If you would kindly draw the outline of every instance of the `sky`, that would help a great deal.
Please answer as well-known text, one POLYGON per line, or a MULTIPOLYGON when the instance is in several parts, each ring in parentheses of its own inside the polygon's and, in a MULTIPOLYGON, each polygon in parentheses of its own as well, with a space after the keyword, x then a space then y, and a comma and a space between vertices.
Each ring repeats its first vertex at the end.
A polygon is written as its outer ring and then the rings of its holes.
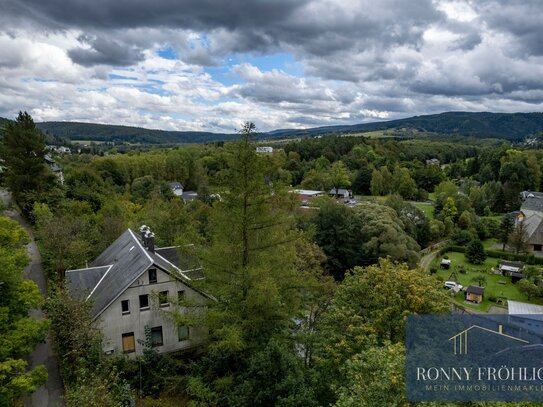
POLYGON ((15 118, 19 110, 28 111, 36 121, 76 121, 126 125, 169 130, 236 132, 244 122, 253 121, 260 131, 370 122, 450 111, 543 112, 543 0, 485 0, 463 1, 437 0, 39 0, 0 0, 0 117, 15 118))

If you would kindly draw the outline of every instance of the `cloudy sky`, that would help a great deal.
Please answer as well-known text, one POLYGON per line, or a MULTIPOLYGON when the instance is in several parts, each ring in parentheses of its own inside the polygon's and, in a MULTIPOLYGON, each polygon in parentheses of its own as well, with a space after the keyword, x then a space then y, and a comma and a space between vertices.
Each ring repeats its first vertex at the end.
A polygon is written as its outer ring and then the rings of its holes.
POLYGON ((26 110, 38 121, 65 120, 141 126, 149 128, 235 132, 243 121, 254 121, 259 130, 350 124, 454 110, 509 112, 543 111, 543 2, 539 0, 485 0, 463 1, 433 0, 57 0, 0 0, 0 116, 14 118, 19 110, 26 110))

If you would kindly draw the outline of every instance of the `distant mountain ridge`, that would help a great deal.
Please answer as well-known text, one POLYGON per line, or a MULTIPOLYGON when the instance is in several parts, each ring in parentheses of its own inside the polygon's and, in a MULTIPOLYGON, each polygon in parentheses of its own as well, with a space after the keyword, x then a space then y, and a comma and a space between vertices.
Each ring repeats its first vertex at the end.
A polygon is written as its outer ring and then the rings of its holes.
MULTIPOLYGON (((402 119, 388 121, 349 125, 326 126, 306 129, 280 129, 268 132, 259 133, 258 138, 263 140, 272 139, 298 137, 309 137, 319 135, 364 132, 380 130, 409 129, 438 134, 471 136, 482 138, 499 138, 515 141, 543 133, 543 113, 528 113, 446 112, 438 114, 418 116, 402 119)), ((136 127, 73 122, 43 122, 36 125, 44 132, 71 140, 110 141, 157 144, 200 143, 231 140, 237 138, 236 134, 204 132, 154 130, 136 127)))

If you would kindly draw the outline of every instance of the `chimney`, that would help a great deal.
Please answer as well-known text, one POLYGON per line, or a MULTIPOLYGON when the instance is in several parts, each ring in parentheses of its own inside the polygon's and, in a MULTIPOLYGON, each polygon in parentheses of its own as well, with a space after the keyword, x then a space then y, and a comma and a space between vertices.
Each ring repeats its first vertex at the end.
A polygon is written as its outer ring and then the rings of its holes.
POLYGON ((503 334, 503 326, 500 324, 498 327, 498 333, 503 334))
POLYGON ((140 232, 142 243, 144 247, 147 247, 146 235, 148 231, 150 231, 149 227, 145 225, 142 225, 140 228, 140 232))
POLYGON ((153 253, 154 253, 155 249, 154 240, 155 234, 149 230, 148 230, 145 235, 146 242, 146 246, 149 251, 153 253))

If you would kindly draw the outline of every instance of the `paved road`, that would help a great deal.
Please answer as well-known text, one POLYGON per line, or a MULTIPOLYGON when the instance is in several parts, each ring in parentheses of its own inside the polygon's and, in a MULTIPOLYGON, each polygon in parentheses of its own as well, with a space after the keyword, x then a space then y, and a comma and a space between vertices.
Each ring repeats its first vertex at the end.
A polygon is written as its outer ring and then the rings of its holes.
POLYGON ((439 252, 439 249, 436 249, 436 250, 425 255, 420 259, 420 266, 424 271, 428 271, 430 264, 439 252))
MULTIPOLYGON (((25 399, 24 402, 25 407, 60 407, 64 406, 63 395, 63 387, 59 372, 58 363, 52 349, 50 334, 48 336, 45 343, 39 343, 27 359, 31 366, 42 365, 46 366, 48 373, 48 381, 36 391, 32 396, 25 399)), ((27 245, 27 249, 30 260, 29 265, 25 268, 24 273, 25 277, 36 282, 43 296, 46 297, 46 283, 41 262, 41 257, 36 244, 34 241, 31 229, 23 218, 15 210, 9 209, 6 212, 7 216, 17 221, 27 232, 31 238, 31 242, 27 245)), ((9 207, 11 200, 11 196, 6 191, 0 190, 0 200, 4 203, 5 207, 9 207)), ((41 310, 32 309, 29 314, 38 319, 43 319, 43 314, 41 310)))

